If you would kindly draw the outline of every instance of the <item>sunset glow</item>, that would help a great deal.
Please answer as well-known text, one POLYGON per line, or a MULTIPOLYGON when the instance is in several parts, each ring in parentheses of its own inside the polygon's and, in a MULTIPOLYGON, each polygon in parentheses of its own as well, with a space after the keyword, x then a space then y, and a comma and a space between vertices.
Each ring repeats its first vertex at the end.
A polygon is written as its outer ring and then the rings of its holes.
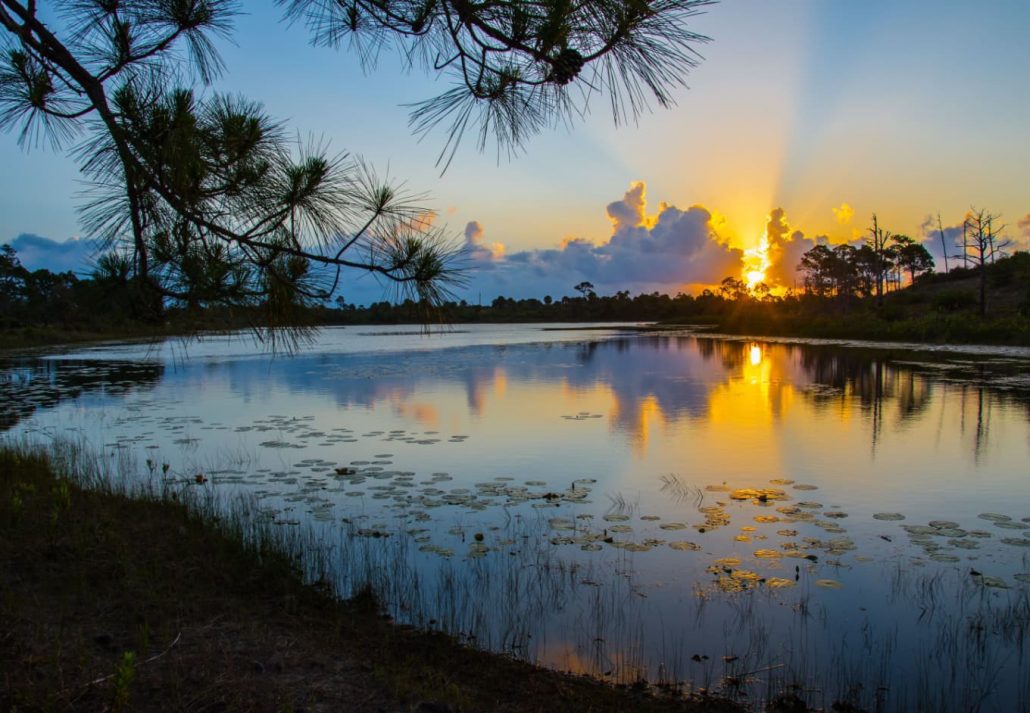
MULTIPOLYGON (((284 26, 274 5, 253 8, 229 42, 218 42, 227 70, 212 90, 251 97, 303 135, 324 136, 335 151, 352 151, 420 197, 411 225, 435 229, 462 250, 469 269, 455 298, 485 304, 500 296, 517 299, 574 296, 573 286, 588 280, 598 295, 699 293, 732 276, 753 289, 764 283, 777 295, 797 286, 799 257, 817 242, 838 244, 862 238, 875 211, 886 228, 925 244, 943 266, 935 216, 940 213, 945 230, 959 228, 971 204, 1005 216, 1013 251, 1030 246, 1030 206, 1026 199, 1030 146, 1022 137, 1030 107, 1020 83, 1030 69, 1020 31, 1029 19, 1026 4, 830 3, 802 0, 788 5, 743 0, 714 4, 691 22, 712 39, 687 88, 672 91, 672 109, 643 114, 635 125, 617 126, 604 111, 591 112, 568 131, 541 131, 508 161, 500 161, 490 142, 481 152, 474 141, 463 143, 443 176, 436 165, 445 137, 412 135, 399 102, 418 102, 443 90, 439 78, 405 71, 405 59, 385 53, 376 72, 365 72, 352 54, 342 52, 333 64, 313 63, 304 24, 284 26), (974 102, 954 102, 972 87, 988 86, 1005 101, 1005 110, 984 114, 974 102), (965 62, 934 38, 958 35, 973 24, 980 29, 965 62), (782 208, 784 230, 768 232, 771 215, 782 208), (896 111, 869 114, 869 98, 896 111), (971 157, 991 171, 965 170, 971 157)), ((5 185, 0 194, 0 243, 11 243, 25 268, 88 274, 98 242, 77 220, 78 165, 62 152, 24 152, 13 136, 0 143, 5 185)), ((384 299, 384 286, 367 275, 343 273, 339 289, 348 304, 367 305, 384 299)))
POLYGON ((769 241, 767 236, 763 236, 758 246, 744 251, 742 263, 742 276, 751 291, 759 284, 766 281, 766 272, 771 264, 769 253, 769 241))

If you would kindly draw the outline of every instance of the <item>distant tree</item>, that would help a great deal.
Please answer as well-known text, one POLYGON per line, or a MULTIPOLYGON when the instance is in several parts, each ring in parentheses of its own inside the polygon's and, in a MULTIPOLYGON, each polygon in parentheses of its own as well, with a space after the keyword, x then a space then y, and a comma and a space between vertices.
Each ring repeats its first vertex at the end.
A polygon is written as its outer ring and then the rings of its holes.
POLYGON ((0 315, 9 314, 15 306, 24 303, 27 299, 26 289, 29 273, 21 264, 15 249, 9 245, 5 244, 0 247, 0 315))
POLYGON ((552 295, 545 295, 543 299, 544 304, 548 306, 552 304, 553 300, 551 296, 552 295))
POLYGON ((719 293, 724 299, 737 301, 746 299, 750 296, 747 283, 740 279, 729 275, 720 282, 719 293))
POLYGON ((1011 245, 1011 241, 1003 237, 1004 225, 994 225, 1001 216, 990 213, 983 209, 971 209, 963 222, 963 255, 966 262, 979 270, 979 313, 981 317, 986 316, 987 310, 986 275, 986 265, 994 261, 998 255, 1004 255, 1004 250, 1011 245))
POLYGON ((594 285, 588 281, 583 281, 573 287, 578 292, 585 298, 590 299, 596 296, 594 285))
POLYGON ((945 238, 945 232, 942 223, 940 214, 938 211, 937 220, 938 229, 945 265, 945 275, 950 271, 948 261, 947 242, 945 238))
POLYGON ((878 306, 882 305, 886 278, 892 266, 889 247, 891 239, 893 234, 888 230, 884 229, 879 226, 875 212, 872 217, 873 224, 868 230, 869 234, 865 244, 871 251, 873 259, 870 265, 873 272, 875 290, 878 306))
POLYGON ((831 275, 837 294, 845 298, 849 298, 862 291, 865 283, 861 271, 860 250, 849 244, 841 244, 833 248, 833 258, 830 263, 831 275))
POLYGON ((806 293, 822 297, 834 293, 834 283, 833 268, 834 254, 826 245, 818 244, 803 254, 796 270, 804 272, 803 285, 806 293))
POLYGON ((907 236, 901 235, 893 235, 892 258, 899 271, 904 270, 909 272, 910 283, 914 283, 918 274, 934 271, 935 263, 933 257, 923 245, 917 243, 907 236))

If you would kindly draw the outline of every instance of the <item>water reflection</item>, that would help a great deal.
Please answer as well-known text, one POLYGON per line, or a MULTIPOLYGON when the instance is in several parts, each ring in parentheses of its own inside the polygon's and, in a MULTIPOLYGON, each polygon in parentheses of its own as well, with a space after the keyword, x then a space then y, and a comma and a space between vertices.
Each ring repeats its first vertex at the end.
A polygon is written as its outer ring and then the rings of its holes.
MULTIPOLYGON (((1026 362, 789 344, 662 334, 537 344, 523 335, 519 342, 400 352, 323 350, 283 361, 231 356, 170 364, 62 360, 9 362, 0 372, 5 402, 23 404, 7 422, 14 432, 75 430, 112 452, 166 464, 180 487, 243 491, 253 496, 267 522, 286 528, 310 524, 332 531, 341 582, 374 575, 393 614, 427 626, 430 621, 485 645, 566 668, 630 679, 639 672, 684 677, 705 687, 726 678, 754 692, 761 687, 745 674, 785 662, 803 678, 849 670, 855 680, 910 679, 943 635, 959 641, 967 612, 1011 622, 1030 622, 1030 610, 1009 614, 1030 581, 1026 466, 1030 414, 1026 362), (199 486, 191 475, 203 470, 211 480, 199 486), (941 613, 919 617, 929 603, 941 613)), ((963 640, 950 666, 987 671, 973 641, 963 640)), ((1030 688, 1026 672, 998 701, 1030 688)), ((1019 673, 1012 658, 1005 675, 1019 673)))
POLYGON ((433 430, 471 420, 502 418, 512 423, 541 414, 566 414, 571 407, 586 406, 603 416, 612 431, 623 435, 642 458, 654 433, 670 433, 683 424, 707 422, 736 430, 743 436, 772 428, 801 400, 816 418, 867 421, 869 446, 874 453, 885 432, 899 433, 928 417, 935 400, 938 438, 942 437, 946 412, 957 412, 960 438, 978 460, 990 441, 992 414, 996 408, 1020 408, 1030 418, 1030 382, 1023 362, 1006 358, 978 360, 922 358, 912 354, 676 336, 644 336, 572 343, 486 346, 391 355, 319 353, 271 363, 257 359, 181 364, 169 372, 161 362, 46 360, 10 360, 0 364, 0 395, 8 405, 0 416, 0 429, 8 430, 39 408, 51 408, 63 400, 97 396, 115 398, 133 388, 150 388, 160 382, 188 387, 214 380, 225 381, 227 391, 244 400, 259 399, 271 388, 331 398, 338 407, 371 409, 387 404, 397 416, 433 430), (464 390, 463 404, 439 396, 457 384, 464 390), (509 399, 512 383, 518 393, 509 399))
POLYGON ((0 360, 0 403, 4 404, 0 412, 0 432, 8 431, 24 419, 30 418, 37 409, 50 409, 67 400, 74 400, 89 396, 116 399, 136 390, 146 390, 160 382, 165 372, 164 365, 145 362, 92 362, 27 359, 0 360))

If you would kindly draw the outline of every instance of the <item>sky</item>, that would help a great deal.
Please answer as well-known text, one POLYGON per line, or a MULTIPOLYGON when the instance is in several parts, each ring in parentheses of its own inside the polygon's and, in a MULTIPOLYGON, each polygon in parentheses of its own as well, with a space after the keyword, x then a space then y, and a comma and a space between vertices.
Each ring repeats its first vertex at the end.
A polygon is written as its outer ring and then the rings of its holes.
MULTIPOLYGON (((1000 214, 1015 247, 1030 246, 1030 97, 1025 80, 1030 74, 1030 4, 1015 0, 984 3, 908 0, 857 3, 840 0, 723 0, 692 21, 691 28, 713 39, 699 49, 704 58, 670 110, 656 108, 633 124, 615 127, 603 100, 594 102, 587 117, 572 127, 559 126, 531 139, 512 159, 464 142, 444 176, 435 163, 445 139, 440 132, 421 139, 410 132, 406 105, 434 95, 447 85, 404 67, 390 54, 366 72, 352 52, 310 46, 307 29, 279 22, 280 11, 271 1, 248 1, 230 43, 220 45, 228 70, 214 87, 258 100, 300 136, 324 137, 337 150, 353 152, 420 194, 453 239, 467 243, 472 271, 462 298, 487 302, 499 294, 518 297, 574 294, 572 286, 586 279, 600 292, 689 291, 747 272, 757 246, 768 245, 767 280, 791 286, 798 256, 817 241, 843 242, 862 238, 875 211, 882 227, 923 240, 939 255, 938 240, 926 221, 940 213, 945 228, 957 226, 972 206, 1000 214)), ((86 270, 91 244, 77 223, 79 176, 72 158, 43 149, 24 150, 7 134, 0 136, 0 242, 12 242, 26 266, 86 270)), ((363 303, 382 298, 385 287, 366 277, 346 276, 341 293, 348 302, 363 303)))

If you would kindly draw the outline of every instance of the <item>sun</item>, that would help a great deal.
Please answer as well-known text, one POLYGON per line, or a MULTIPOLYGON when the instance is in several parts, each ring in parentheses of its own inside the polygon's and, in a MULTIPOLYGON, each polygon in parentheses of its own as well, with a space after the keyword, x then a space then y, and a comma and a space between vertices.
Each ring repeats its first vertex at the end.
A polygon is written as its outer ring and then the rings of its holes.
POLYGON ((753 290, 757 285, 765 281, 765 274, 771 264, 769 257, 769 246, 768 237, 763 235, 757 247, 746 250, 743 257, 742 275, 749 290, 753 290))

